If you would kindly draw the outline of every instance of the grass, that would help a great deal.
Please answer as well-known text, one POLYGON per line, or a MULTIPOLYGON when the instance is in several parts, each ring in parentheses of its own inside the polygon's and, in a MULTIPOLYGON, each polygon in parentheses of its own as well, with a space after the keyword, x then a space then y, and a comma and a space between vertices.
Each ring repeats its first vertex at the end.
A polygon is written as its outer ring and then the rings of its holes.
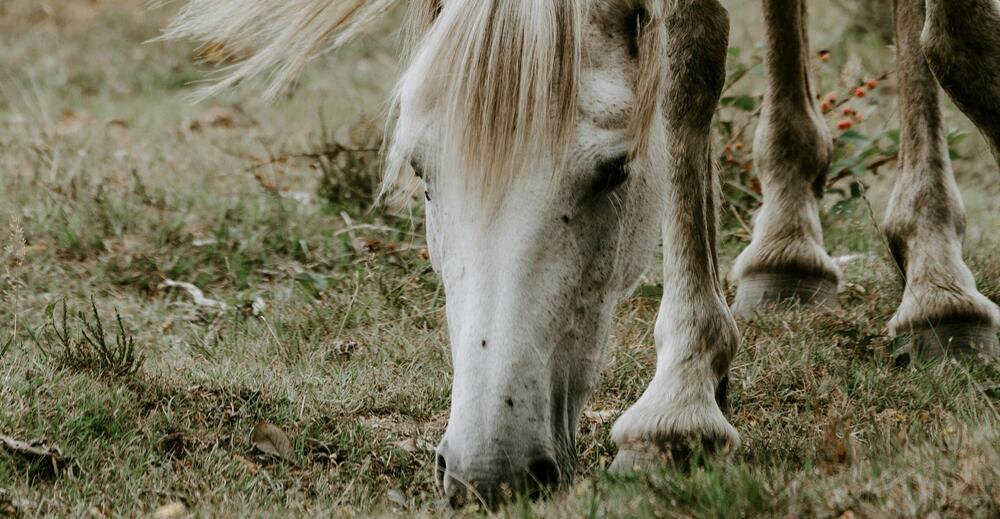
MULTIPOLYGON (((52 3, 12 0, 0 5, 0 217, 11 224, 4 238, 0 346, 0 434, 59 446, 73 470, 48 471, 43 461, 0 448, 0 512, 34 516, 146 516, 171 503, 200 516, 372 514, 447 514, 432 483, 433 446, 447 423, 450 372, 441 287, 425 256, 420 208, 401 214, 369 209, 377 165, 372 153, 372 126, 395 71, 391 39, 370 41, 316 64, 291 97, 273 105, 255 104, 253 90, 235 92, 199 105, 189 104, 190 81, 203 77, 192 61, 193 48, 178 44, 143 44, 165 24, 169 11, 143 11, 127 0, 52 3), (251 432, 258 423, 275 424, 292 440, 291 459, 269 456, 252 448, 251 432), (166 279, 191 283, 222 306, 199 305, 185 289, 165 286, 166 279)), ((615 452, 608 433, 614 416, 636 399, 653 373, 652 331, 657 305, 655 272, 619 308, 608 365, 580 429, 577 487, 542 503, 515 503, 503 512, 515 516, 955 516, 994 517, 1000 513, 1000 369, 995 365, 950 365, 895 369, 885 325, 900 297, 900 284, 885 252, 876 224, 893 169, 891 163, 877 175, 863 169, 834 187, 824 213, 828 248, 834 255, 863 254, 847 266, 843 309, 830 315, 791 310, 741 325, 744 341, 732 368, 732 420, 743 436, 745 446, 730 463, 713 463, 688 475, 613 476, 603 471, 615 452)), ((990 231, 1000 226, 1000 195, 985 145, 974 135, 954 147, 970 220, 966 252, 984 294, 1000 302, 1000 242, 990 231)), ((833 61, 816 69, 822 91, 838 90, 855 75, 875 75, 892 64, 887 52, 867 34, 837 32, 849 16, 816 6, 814 47, 833 49, 833 61)), ((760 88, 757 5, 735 5, 733 64, 747 73, 726 95, 753 97, 760 88)), ((750 152, 743 148, 725 166, 728 188, 747 208, 724 219, 724 265, 747 243, 740 221, 754 211, 754 193, 739 174, 750 152)), ((863 104, 868 118, 857 131, 870 136, 894 127, 894 89, 890 80, 863 104)), ((721 141, 729 141, 724 129, 752 121, 752 112, 729 106, 719 112, 721 141)), ((968 133, 972 128, 949 107, 949 121, 968 133)))

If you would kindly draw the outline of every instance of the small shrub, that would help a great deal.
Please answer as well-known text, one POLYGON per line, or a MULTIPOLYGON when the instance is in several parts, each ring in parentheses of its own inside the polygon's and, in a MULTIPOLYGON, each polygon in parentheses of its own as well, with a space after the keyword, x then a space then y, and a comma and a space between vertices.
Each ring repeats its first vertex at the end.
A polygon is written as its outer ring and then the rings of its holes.
POLYGON ((120 315, 116 310, 117 333, 110 339, 106 333, 103 322, 92 298, 91 303, 91 318, 82 311, 77 312, 76 320, 70 321, 65 299, 62 303, 62 312, 59 316, 55 305, 50 305, 46 311, 49 321, 36 341, 47 357, 60 367, 75 372, 85 372, 112 378, 131 377, 139 372, 145 360, 144 356, 137 351, 135 344, 134 337, 127 332, 120 315))
POLYGON ((379 140, 370 121, 364 119, 347 129, 347 137, 339 139, 333 136, 324 124, 321 130, 321 138, 320 149, 313 154, 316 161, 316 166, 321 175, 316 195, 333 206, 343 207, 349 210, 362 212, 372 207, 380 188, 381 179, 378 160, 379 140))

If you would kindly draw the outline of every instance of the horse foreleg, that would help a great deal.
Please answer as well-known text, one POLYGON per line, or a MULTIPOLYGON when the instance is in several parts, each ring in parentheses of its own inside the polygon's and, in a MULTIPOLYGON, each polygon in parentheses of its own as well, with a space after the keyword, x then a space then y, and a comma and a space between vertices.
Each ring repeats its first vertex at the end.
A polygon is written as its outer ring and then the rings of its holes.
POLYGON ((762 184, 763 204, 755 218, 751 243, 737 259, 730 277, 737 285, 737 294, 733 309, 737 315, 748 316, 760 307, 788 300, 828 307, 837 306, 837 289, 840 272, 824 248, 819 212, 832 146, 830 133, 815 103, 807 71, 809 53, 804 0, 764 0, 766 89, 754 143, 754 164, 762 184))
POLYGON ((666 18, 668 33, 667 84, 663 113, 669 147, 653 166, 664 170, 667 213, 663 222, 664 262, 664 293, 654 331, 657 353, 656 374, 639 400, 620 417, 611 433, 620 450, 611 469, 622 470, 666 464, 685 464, 689 455, 701 449, 730 451, 739 445, 739 435, 724 416, 726 376, 740 337, 722 291, 716 256, 716 182, 710 147, 710 123, 721 93, 728 40, 728 14, 716 0, 680 0, 666 18))
MULTIPOLYGON (((901 304, 889 325, 891 333, 912 336, 904 355, 939 356, 946 352, 954 354, 981 351, 1000 356, 996 335, 1000 314, 998 307, 977 291, 974 277, 962 258, 962 241, 965 229, 964 207, 954 177, 948 153, 938 88, 921 48, 921 33, 925 18, 925 0, 895 0, 894 5, 898 75, 900 92, 901 131, 900 172, 888 206, 885 228, 894 258, 905 273, 905 288, 901 304)), ((996 68, 987 72, 1000 73, 996 68)))
POLYGON ((923 51, 931 70, 944 89, 957 105, 978 127, 990 143, 995 157, 1000 164, 1000 0, 927 0, 927 16, 921 39, 923 51))

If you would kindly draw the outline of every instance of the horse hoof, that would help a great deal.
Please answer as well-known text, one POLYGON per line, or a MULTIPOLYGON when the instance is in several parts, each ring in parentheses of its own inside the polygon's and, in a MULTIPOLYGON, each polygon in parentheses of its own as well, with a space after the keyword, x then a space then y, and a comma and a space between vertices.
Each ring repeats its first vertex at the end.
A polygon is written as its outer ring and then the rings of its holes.
POLYGON ((830 310, 840 307, 837 296, 837 282, 827 278, 804 277, 800 275, 777 273, 759 273, 745 276, 739 281, 735 301, 732 307, 733 314, 738 317, 752 317, 754 313, 788 303, 830 310))
POLYGON ((655 468, 661 467, 665 464, 661 457, 654 454, 637 450, 622 448, 618 452, 608 470, 614 473, 645 472, 649 471, 655 468))
POLYGON ((993 359, 1000 359, 1000 342, 997 337, 997 330, 990 325, 962 323, 944 323, 934 326, 926 326, 912 329, 907 335, 909 340, 893 355, 896 366, 903 367, 913 362, 924 363, 940 359, 947 356, 960 359, 977 357, 981 355, 993 359))
POLYGON ((719 455, 726 456, 732 452, 731 443, 721 438, 707 437, 684 436, 671 441, 667 441, 658 446, 636 446, 622 447, 608 469, 612 473, 646 472, 665 469, 686 470, 696 466, 701 466, 711 457, 719 455))

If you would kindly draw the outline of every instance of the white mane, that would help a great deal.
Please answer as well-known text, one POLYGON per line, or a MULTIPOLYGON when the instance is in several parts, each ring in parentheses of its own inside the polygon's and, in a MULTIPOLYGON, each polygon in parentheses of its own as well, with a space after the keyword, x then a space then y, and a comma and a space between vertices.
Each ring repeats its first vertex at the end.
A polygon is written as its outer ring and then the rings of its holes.
MULTIPOLYGON (((663 16, 665 0, 446 0, 411 0, 408 18, 411 30, 412 61, 402 83, 427 111, 434 111, 437 124, 431 167, 438 171, 460 171, 482 194, 498 193, 521 171, 547 159, 555 171, 565 156, 568 137, 577 115, 577 91, 584 60, 582 39, 589 6, 597 1, 615 2, 645 12, 639 29, 640 73, 635 82, 636 100, 632 122, 633 156, 644 152, 649 129, 662 95, 665 42, 663 16)), ((299 74, 311 56, 339 47, 357 36, 391 8, 397 0, 190 0, 164 35, 168 38, 192 38, 206 42, 222 42, 257 50, 251 58, 230 67, 219 81, 202 92, 208 96, 254 76, 269 74, 268 96, 274 96, 299 74)), ((388 161, 386 180, 392 183, 407 166, 413 137, 399 125, 396 137, 401 141, 388 161)))

